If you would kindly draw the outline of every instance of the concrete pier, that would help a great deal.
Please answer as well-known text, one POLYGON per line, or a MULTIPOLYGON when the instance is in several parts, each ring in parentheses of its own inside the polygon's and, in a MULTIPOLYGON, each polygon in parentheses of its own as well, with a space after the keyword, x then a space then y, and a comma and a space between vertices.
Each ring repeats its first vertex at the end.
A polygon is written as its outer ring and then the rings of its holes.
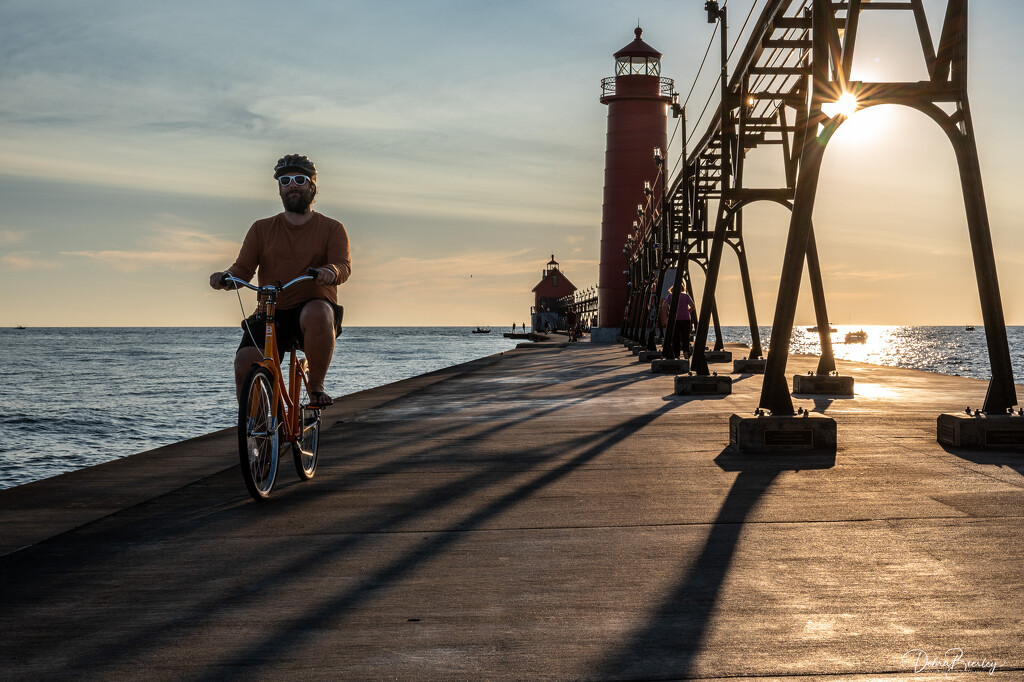
MULTIPOLYGON (((0 654, 4 680, 338 680, 737 679, 936 680, 970 669, 1004 681, 1024 679, 1024 595, 1019 578, 1024 552, 1024 455, 1012 451, 948 449, 936 441, 936 417, 983 403, 987 382, 837 361, 842 374, 856 377, 857 397, 795 396, 794 404, 837 421, 837 453, 741 455, 728 448, 730 415, 754 412, 763 376, 739 375, 729 396, 674 396, 672 374, 654 374, 622 346, 552 341, 343 398, 326 411, 320 471, 314 481, 299 483, 286 460, 273 498, 263 505, 250 502, 237 468, 234 432, 226 431, 0 493, 0 654)), ((813 369, 817 359, 794 355, 787 366, 797 374, 813 369)))

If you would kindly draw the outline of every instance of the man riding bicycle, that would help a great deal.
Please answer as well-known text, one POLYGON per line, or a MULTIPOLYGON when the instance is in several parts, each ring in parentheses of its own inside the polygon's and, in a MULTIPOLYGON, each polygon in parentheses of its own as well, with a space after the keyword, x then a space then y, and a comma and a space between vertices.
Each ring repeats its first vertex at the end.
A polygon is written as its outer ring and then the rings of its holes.
MULTIPOLYGON (((325 391, 324 380, 333 355, 336 337, 340 334, 343 309, 337 303, 337 287, 348 279, 351 273, 351 259, 348 235, 342 224, 311 209, 316 193, 316 168, 307 157, 293 154, 280 159, 273 170, 285 211, 277 215, 256 221, 248 231, 236 260, 227 270, 210 274, 210 287, 220 290, 231 288, 220 281, 226 273, 249 282, 257 272, 259 285, 288 281, 312 268, 317 270, 317 279, 299 283, 281 293, 275 314, 280 354, 293 345, 303 349, 309 366, 309 395, 311 407, 324 407, 334 402, 325 391)), ((254 314, 243 323, 243 335, 234 362, 236 389, 239 390, 249 368, 263 358, 262 326, 254 314)))

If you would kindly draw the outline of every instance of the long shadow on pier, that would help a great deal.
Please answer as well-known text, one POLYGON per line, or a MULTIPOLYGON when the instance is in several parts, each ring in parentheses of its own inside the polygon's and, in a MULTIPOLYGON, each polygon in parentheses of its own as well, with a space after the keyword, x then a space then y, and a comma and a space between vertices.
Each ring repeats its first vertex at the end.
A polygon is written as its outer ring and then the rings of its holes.
POLYGON ((956 448, 941 444, 942 449, 948 453, 963 460, 976 464, 995 467, 1001 469, 1005 468, 1015 471, 1024 477, 1024 463, 1021 458, 1020 452, 1016 448, 1007 450, 993 449, 982 449, 956 448))
MULTIPOLYGON (((210 680, 248 677, 253 664, 287 657, 308 645, 310 633, 339 627, 353 609, 464 540, 464 531, 474 531, 605 453, 609 449, 677 406, 668 403, 644 415, 619 421, 597 432, 554 439, 546 453, 530 453, 520 463, 505 458, 471 460, 469 472, 411 495, 390 511, 365 519, 348 530, 333 528, 331 514, 309 516, 308 503, 318 495, 307 483, 263 506, 244 501, 237 470, 226 471, 192 489, 179 491, 0 560, 0 592, 8 618, 17 619, 19 613, 45 613, 41 623, 0 645, 5 658, 41 674, 74 670, 101 671, 128 661, 143 661, 175 641, 186 641, 205 632, 224 613, 238 614, 270 593, 286 593, 314 575, 318 567, 377 542, 386 534, 403 530, 410 523, 457 507, 490 488, 500 494, 425 532, 425 538, 337 593, 325 592, 303 600, 301 613, 268 619, 260 637, 233 645, 222 643, 216 663, 203 665, 210 680), (170 555, 194 543, 217 537, 228 526, 237 535, 264 539, 223 551, 200 550, 201 564, 189 565, 170 555), (130 586, 111 603, 99 603, 81 611, 72 606, 94 592, 84 582, 125 581, 120 573, 141 574, 150 584, 130 586), (75 632, 74 644, 58 656, 51 656, 54 640, 75 632), (167 600, 186 594, 187 609, 167 611, 167 600), (319 542, 295 543, 296 533, 318 536, 319 542), (75 577, 64 577, 62 566, 73 569, 75 577)), ((436 452, 438 439, 494 439, 507 429, 616 390, 620 384, 636 379, 623 377, 564 396, 563 405, 525 406, 500 420, 485 422, 438 420, 428 432, 417 431, 421 446, 406 445, 400 456, 336 478, 323 501, 382 477, 420 470, 444 460, 436 452)), ((346 467, 357 457, 380 456, 372 443, 348 458, 346 467)), ((495 401, 515 395, 517 387, 494 391, 495 401)), ((324 443, 352 435, 341 432, 329 434, 324 443)), ((332 464, 327 454, 322 482, 329 477, 332 464)), ((568 378, 549 374, 543 380, 552 384, 568 378)), ((367 432, 379 427, 372 423, 361 428, 367 432)), ((575 372, 574 381, 590 374, 575 372)))
MULTIPOLYGON (((317 607, 291 622, 284 624, 261 640, 251 642, 247 650, 238 652, 237 657, 221 664, 227 667, 200 679, 211 680, 232 679, 236 676, 225 672, 235 670, 272 648, 276 656, 289 654, 290 649, 304 644, 308 632, 341 625, 347 613, 388 587, 409 576, 415 569, 464 540, 463 532, 481 529, 488 522, 592 461, 672 408, 667 405, 653 412, 606 429, 587 439, 590 445, 585 450, 550 470, 542 472, 441 531, 434 533, 382 568, 366 576, 357 584, 344 592, 318 600, 317 607)), ((326 560, 329 556, 348 551, 350 542, 343 541, 311 558, 314 563, 326 560)), ((558 444, 568 449, 574 444, 566 441, 558 444)), ((443 494, 434 498, 437 503, 446 498, 443 494)), ((574 445, 579 446, 578 436, 574 445)))
POLYGON ((691 676, 723 585, 727 577, 747 519, 782 472, 833 467, 835 456, 777 455, 766 458, 744 457, 727 448, 714 460, 723 470, 739 471, 712 524, 703 548, 686 573, 656 611, 651 614, 645 627, 634 633, 629 641, 596 666, 594 677, 601 679, 679 679, 691 676))

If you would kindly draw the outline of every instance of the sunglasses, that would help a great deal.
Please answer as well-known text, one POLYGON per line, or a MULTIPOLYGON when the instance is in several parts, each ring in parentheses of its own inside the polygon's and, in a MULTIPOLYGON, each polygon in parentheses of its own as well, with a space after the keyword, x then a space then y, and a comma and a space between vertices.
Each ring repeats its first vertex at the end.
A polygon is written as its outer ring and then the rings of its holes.
POLYGON ((283 175, 278 178, 281 186, 286 187, 293 183, 298 186, 302 186, 311 181, 310 178, 304 175, 283 175))

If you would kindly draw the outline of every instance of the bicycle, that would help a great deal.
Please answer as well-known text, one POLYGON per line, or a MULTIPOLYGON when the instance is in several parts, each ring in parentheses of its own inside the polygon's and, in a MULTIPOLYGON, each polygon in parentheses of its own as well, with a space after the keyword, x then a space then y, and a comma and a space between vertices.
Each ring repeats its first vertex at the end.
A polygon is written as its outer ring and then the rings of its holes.
MULTIPOLYGON (((280 359, 274 316, 278 294, 294 284, 315 278, 316 270, 310 267, 307 273, 284 284, 257 286, 226 273, 221 279, 223 285, 243 286, 257 292, 258 318, 265 321, 264 358, 250 369, 243 382, 239 402, 238 430, 240 463, 246 488, 255 501, 263 501, 270 496, 276 481, 282 440, 290 444, 297 474, 303 480, 311 480, 316 472, 321 421, 320 408, 309 406, 308 385, 308 364, 305 358, 297 358, 298 348, 290 348, 287 386, 280 359)), ((247 333, 253 334, 246 324, 247 333)))

